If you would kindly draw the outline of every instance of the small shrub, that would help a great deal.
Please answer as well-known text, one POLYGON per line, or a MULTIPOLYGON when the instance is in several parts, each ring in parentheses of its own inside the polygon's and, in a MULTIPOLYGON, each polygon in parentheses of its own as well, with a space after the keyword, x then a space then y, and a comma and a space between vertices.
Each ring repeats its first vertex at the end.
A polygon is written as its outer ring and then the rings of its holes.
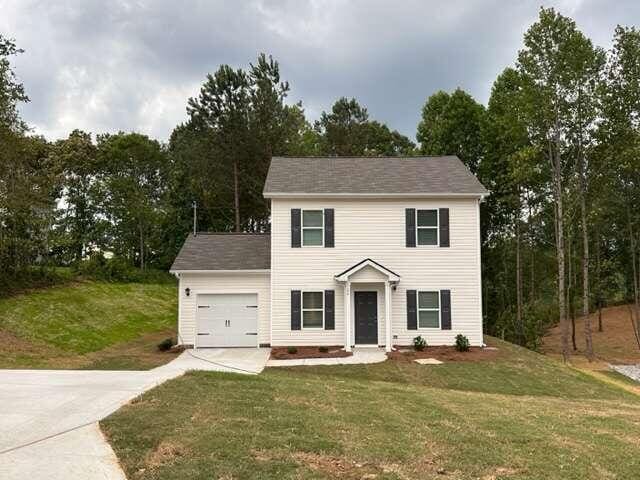
POLYGON ((425 339, 421 336, 418 336, 413 339, 413 345, 415 350, 418 351, 422 351, 427 347, 427 343, 425 339))
POLYGON ((176 343, 174 339, 172 338, 166 338, 159 343, 157 347, 159 351, 163 351, 163 352, 171 350, 171 349, 176 343))
POLYGON ((329 349, 327 346, 320 346, 318 350, 320 351, 318 352, 324 353, 328 353, 329 349))
POLYGON ((467 337, 459 333, 456 337, 456 341, 455 346, 456 350, 460 352, 464 352, 469 351, 470 347, 470 345, 469 341, 467 337))
POLYGON ((287 348, 288 353, 294 355, 292 354, 296 354, 298 350, 297 349, 296 347, 292 346, 291 346, 287 348))

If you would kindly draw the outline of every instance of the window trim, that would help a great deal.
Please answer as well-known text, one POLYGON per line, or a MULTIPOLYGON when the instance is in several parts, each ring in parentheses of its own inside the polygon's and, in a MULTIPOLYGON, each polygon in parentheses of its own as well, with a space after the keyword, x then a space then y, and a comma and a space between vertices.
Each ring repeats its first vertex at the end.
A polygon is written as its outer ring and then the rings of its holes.
POLYGON ((324 290, 301 290, 301 310, 301 330, 324 330, 325 326, 325 303, 324 290), (322 326, 305 327, 304 322, 304 311, 322 311, 322 326), (322 300, 322 309, 314 308, 304 308, 304 293, 320 293, 322 300))
POLYGON ((442 315, 441 294, 440 290, 416 290, 416 316, 417 314, 416 322, 416 326, 418 330, 442 330, 442 315), (420 311, 438 311, 438 327, 420 327, 420 311), (420 293, 437 293, 438 303, 438 308, 420 308, 420 293))
POLYGON ((301 209, 301 219, 300 223, 301 231, 301 247, 314 248, 324 248, 325 232, 325 213, 323 208, 309 208, 307 209, 301 209), (320 227, 304 227, 304 214, 306 211, 317 212, 321 212, 322 226, 320 227), (321 230, 321 244, 317 245, 306 245, 304 238, 304 229, 313 230, 321 230))
POLYGON ((440 229, 440 208, 415 208, 415 241, 416 247, 427 248, 434 248, 440 246, 440 237, 439 233, 440 229), (418 215, 420 211, 431 211, 431 210, 436 212, 436 226, 422 226, 422 227, 418 225, 418 215), (436 229, 436 244, 420 244, 419 241, 418 231, 421 229, 436 229))

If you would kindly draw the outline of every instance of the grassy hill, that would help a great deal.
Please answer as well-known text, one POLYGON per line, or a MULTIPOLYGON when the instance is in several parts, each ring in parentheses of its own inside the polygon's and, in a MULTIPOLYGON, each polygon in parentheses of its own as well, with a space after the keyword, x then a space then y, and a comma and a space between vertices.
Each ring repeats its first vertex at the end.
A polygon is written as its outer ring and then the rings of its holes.
POLYGON ((640 467, 640 397, 534 352, 495 340, 490 341, 500 349, 497 358, 476 362, 456 362, 430 367, 391 359, 383 364, 321 367, 270 368, 258 377, 195 371, 152 390, 101 423, 130 480, 170 478, 316 479, 333 478, 360 479, 567 479, 636 478, 640 467))
POLYGON ((177 319, 177 300, 175 284, 113 283, 98 281, 76 281, 64 285, 38 290, 0 299, 0 368, 148 368, 167 361, 170 357, 156 352, 155 346, 161 339, 175 334, 175 326, 177 319))

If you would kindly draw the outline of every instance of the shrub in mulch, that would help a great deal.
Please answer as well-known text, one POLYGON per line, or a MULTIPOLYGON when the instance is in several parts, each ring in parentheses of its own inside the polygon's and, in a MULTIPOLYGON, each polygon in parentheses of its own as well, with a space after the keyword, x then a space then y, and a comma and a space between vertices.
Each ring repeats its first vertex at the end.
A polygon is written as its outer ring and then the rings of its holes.
POLYGON ((303 346, 296 347, 273 347, 271 350, 271 359, 296 359, 319 358, 339 358, 351 356, 352 352, 347 352, 340 346, 321 347, 303 346))
POLYGON ((387 357, 392 360, 403 362, 412 362, 416 359, 429 358, 433 358, 445 362, 476 362, 488 360, 493 360, 501 356, 501 351, 494 349, 488 349, 480 347, 469 347, 469 351, 458 351, 455 346, 430 346, 422 351, 416 351, 409 347, 397 347, 399 350, 387 353, 387 357))

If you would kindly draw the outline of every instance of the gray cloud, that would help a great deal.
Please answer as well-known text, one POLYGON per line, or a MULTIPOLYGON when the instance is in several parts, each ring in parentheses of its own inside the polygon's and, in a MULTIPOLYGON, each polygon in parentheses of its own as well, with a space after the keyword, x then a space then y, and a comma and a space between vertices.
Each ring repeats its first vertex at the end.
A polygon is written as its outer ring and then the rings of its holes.
MULTIPOLYGON (((413 137, 424 100, 438 89, 464 88, 482 102, 487 102, 492 82, 502 69, 514 63, 525 29, 536 19, 540 1, 386 1, 357 0, 265 1, 63 1, 0 0, 0 33, 13 38, 27 51, 15 60, 15 68, 33 101, 22 109, 25 120, 50 139, 64 137, 75 127, 96 133, 137 130, 166 141, 173 127, 186 118, 185 109, 187 98, 196 94, 206 74, 224 63, 243 68, 261 52, 270 53, 280 62, 283 77, 292 83, 291 101, 302 100, 311 120, 341 96, 354 96, 369 109, 372 116, 413 137)), ((598 44, 608 49, 615 24, 634 25, 640 18, 640 3, 630 0, 616 2, 565 0, 548 3, 576 20, 580 28, 598 44)))

